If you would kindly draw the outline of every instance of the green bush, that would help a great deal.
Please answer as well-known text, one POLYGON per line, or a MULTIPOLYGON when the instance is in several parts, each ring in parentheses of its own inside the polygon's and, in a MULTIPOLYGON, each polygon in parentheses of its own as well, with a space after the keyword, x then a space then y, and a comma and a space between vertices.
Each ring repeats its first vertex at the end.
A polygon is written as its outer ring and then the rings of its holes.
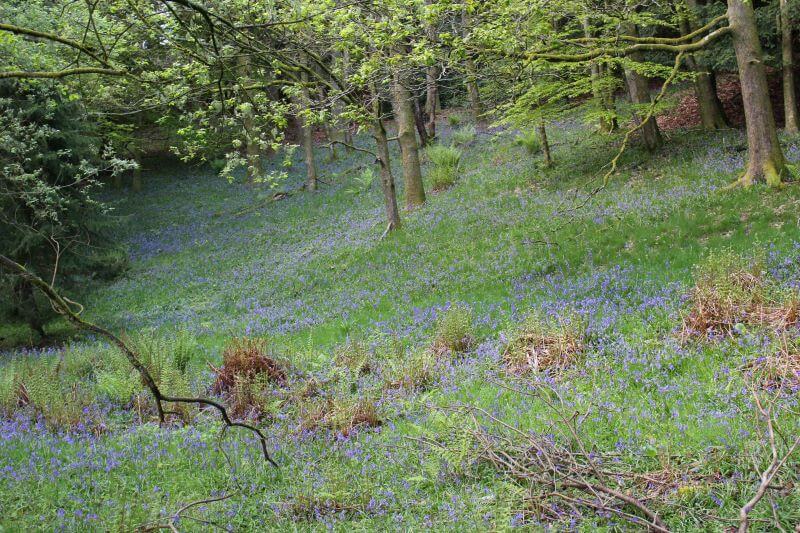
POLYGON ((456 147, 440 145, 433 145, 426 149, 426 154, 432 165, 428 174, 433 190, 442 190, 451 186, 456 180, 460 165, 461 151, 456 147))

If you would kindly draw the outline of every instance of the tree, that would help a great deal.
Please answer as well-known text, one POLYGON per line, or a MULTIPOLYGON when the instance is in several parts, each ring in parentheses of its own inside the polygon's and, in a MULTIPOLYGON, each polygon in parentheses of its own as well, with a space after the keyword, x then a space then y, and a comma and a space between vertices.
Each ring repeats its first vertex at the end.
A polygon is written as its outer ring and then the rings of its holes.
POLYGON ((785 129, 787 133, 796 134, 800 132, 800 124, 798 116, 794 70, 792 23, 788 0, 780 0, 779 5, 779 23, 781 38, 781 48, 783 93, 785 124, 785 129))

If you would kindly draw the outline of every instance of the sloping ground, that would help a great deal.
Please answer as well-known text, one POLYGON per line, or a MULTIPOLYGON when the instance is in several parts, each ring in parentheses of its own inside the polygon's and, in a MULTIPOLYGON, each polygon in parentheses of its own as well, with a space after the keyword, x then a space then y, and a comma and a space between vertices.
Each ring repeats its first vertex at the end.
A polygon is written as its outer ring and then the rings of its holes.
MULTIPOLYGON (((352 192, 350 168, 369 164, 357 156, 322 166, 326 185, 319 194, 296 194, 268 203, 271 193, 228 184, 196 170, 174 166, 149 177, 142 197, 119 197, 118 213, 131 218, 122 238, 129 244, 133 265, 125 279, 89 289, 82 299, 90 318, 132 334, 154 328, 166 352, 189 353, 185 374, 173 385, 209 394, 225 345, 235 336, 267 335, 275 357, 289 367, 286 383, 263 382, 247 399, 257 405, 279 471, 264 464, 246 433, 221 437, 213 413, 196 413, 192 424, 159 429, 151 421, 146 400, 131 399, 108 347, 86 340, 67 349, 22 355, 43 380, 26 381, 28 405, 18 405, 19 390, 6 385, 0 429, 0 521, 8 529, 130 530, 142 525, 165 525, 185 503, 225 496, 222 500, 199 503, 174 523, 182 530, 207 530, 212 523, 234 530, 481 530, 550 524, 556 529, 628 528, 616 511, 638 512, 614 502, 599 512, 530 497, 530 488, 486 458, 486 431, 509 453, 527 446, 525 434, 553 443, 573 441, 548 402, 524 391, 550 390, 568 419, 578 420, 581 439, 675 530, 693 530, 731 523, 708 517, 734 518, 755 487, 752 456, 765 457, 763 426, 758 423, 742 368, 770 348, 771 337, 755 329, 721 342, 682 342, 678 334, 694 265, 713 250, 750 251, 760 242, 767 270, 783 291, 798 287, 800 250, 799 191, 721 190, 743 163, 737 143, 689 133, 652 160, 635 149, 626 154, 622 173, 596 195, 587 195, 614 148, 571 121, 552 128, 557 168, 546 172, 506 134, 487 138, 468 148, 457 186, 431 197, 425 208, 404 215, 404 230, 383 240, 381 200, 376 182, 367 192, 352 192), (575 316, 587 329, 561 373, 508 373, 506 347, 531 312, 560 326, 575 316), (173 338, 177 329, 194 344, 187 350, 173 338)), ((796 457, 775 481, 774 507, 786 529, 800 520, 796 457)), ((783 416, 780 428, 787 434, 798 433, 798 417, 783 416)), ((776 405, 797 410, 797 395, 785 394, 776 405)), ((773 520, 766 503, 753 512, 755 520, 773 520)), ((303 167, 293 168, 289 190, 302 180, 303 167)), ((798 146, 789 147, 790 159, 798 161, 798 146)), ((0 373, 8 377, 13 360, 0 373)))

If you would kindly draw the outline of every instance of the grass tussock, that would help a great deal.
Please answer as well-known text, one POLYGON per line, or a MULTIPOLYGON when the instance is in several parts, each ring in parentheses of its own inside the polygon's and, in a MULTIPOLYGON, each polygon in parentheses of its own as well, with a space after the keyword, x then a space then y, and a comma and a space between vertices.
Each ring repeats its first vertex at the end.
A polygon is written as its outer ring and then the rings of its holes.
POLYGON ((460 169, 460 162, 462 154, 461 150, 453 146, 440 145, 436 144, 427 148, 425 152, 432 165, 428 172, 428 176, 432 190, 437 191, 445 190, 454 184, 458 176, 460 169))
POLYGON ((756 383, 763 388, 773 390, 786 390, 792 392, 800 390, 800 337, 789 337, 783 333, 778 340, 776 349, 765 355, 754 360, 749 366, 756 383))
POLYGON ((695 337, 718 338, 735 335, 747 327, 764 328, 780 332, 800 324, 800 299, 796 293, 777 290, 774 281, 770 279, 761 261, 756 258, 749 258, 727 250, 711 255, 695 269, 695 284, 689 295, 689 310, 684 314, 681 336, 685 338, 695 337))
POLYGON ((528 317, 523 324, 511 333, 502 355, 509 372, 519 375, 530 373, 547 372, 554 375, 561 374, 575 364, 586 348, 586 325, 580 317, 572 316, 556 319, 544 317, 535 314, 528 317))
POLYGON ((396 361, 390 368, 385 384, 385 389, 402 389, 410 391, 421 391, 429 389, 435 383, 437 375, 436 371, 437 357, 431 350, 422 349, 412 352, 410 356, 396 361))
POLYGON ((370 349, 368 344, 360 338, 349 338, 346 343, 336 347, 334 351, 334 361, 336 365, 348 369, 357 375, 363 375, 371 373, 375 370, 374 354, 370 349))

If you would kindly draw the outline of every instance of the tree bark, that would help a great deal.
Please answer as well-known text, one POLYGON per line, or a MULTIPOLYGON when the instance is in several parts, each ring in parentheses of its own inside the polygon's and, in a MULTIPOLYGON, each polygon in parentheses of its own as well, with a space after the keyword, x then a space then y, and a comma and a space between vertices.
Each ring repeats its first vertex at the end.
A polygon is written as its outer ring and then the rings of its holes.
POLYGON ((553 161, 551 155, 551 151, 547 135, 545 122, 541 119, 537 127, 541 145, 543 158, 544 166, 548 168, 553 165, 553 161))
POLYGON ((405 87, 403 76, 400 72, 395 72, 392 81, 392 96, 394 113, 398 130, 398 139, 401 150, 406 206, 409 210, 425 203, 425 195, 420 165, 419 150, 416 137, 414 114, 410 91, 405 87))
POLYGON ((743 186, 749 186, 757 182, 764 182, 771 186, 779 186, 782 180, 789 178, 789 171, 778 138, 772 107, 770 100, 762 50, 757 31, 755 16, 751 1, 747 0, 728 0, 728 16, 738 68, 741 86, 748 142, 748 164, 744 174, 739 181, 743 186))
POLYGON ((399 213, 396 197, 396 191, 394 179, 391 169, 389 147, 385 128, 383 122, 380 101, 377 94, 377 91, 373 90, 373 101, 372 105, 373 115, 373 136, 375 140, 377 160, 380 168, 380 177, 388 224, 388 231, 392 231, 398 229, 401 223, 399 213))
POLYGON ((779 14, 781 37, 782 67, 783 94, 785 123, 785 132, 792 134, 797 134, 800 130, 800 124, 798 120, 798 114, 795 89, 794 68, 792 34, 792 28, 789 8, 787 0, 780 0, 780 14, 779 14))
MULTIPOLYGON (((301 138, 304 150, 307 177, 305 186, 306 190, 313 191, 317 191, 317 172, 314 154, 313 132, 312 127, 308 120, 303 118, 299 118, 301 138)), ((311 99, 307 85, 308 79, 308 74, 304 71, 301 75, 301 80, 303 83, 302 93, 304 106, 310 106, 311 99)))
MULTIPOLYGON (((647 105, 651 104, 651 98, 649 86, 647 79, 637 72, 630 68, 625 68, 625 74, 630 98, 632 103, 638 105, 647 105)), ((645 145, 649 151, 657 149, 663 142, 661 134, 655 119, 652 116, 640 129, 645 145)), ((641 53, 637 52, 629 55, 630 59, 636 62, 642 62, 643 58, 641 53)), ((635 26, 629 24, 626 30, 629 35, 638 36, 638 32, 635 26)), ((638 125, 642 119, 634 112, 634 119, 638 125)))
MULTIPOLYGON (((707 130, 728 129, 729 124, 722 105, 717 95, 715 78, 710 70, 701 65, 694 54, 687 54, 686 59, 687 68, 695 74, 693 83, 698 104, 702 128, 707 130)), ((681 17, 681 33, 685 35, 696 29, 688 17, 681 17)), ((695 11, 697 5, 696 0, 687 0, 688 8, 695 11)))

